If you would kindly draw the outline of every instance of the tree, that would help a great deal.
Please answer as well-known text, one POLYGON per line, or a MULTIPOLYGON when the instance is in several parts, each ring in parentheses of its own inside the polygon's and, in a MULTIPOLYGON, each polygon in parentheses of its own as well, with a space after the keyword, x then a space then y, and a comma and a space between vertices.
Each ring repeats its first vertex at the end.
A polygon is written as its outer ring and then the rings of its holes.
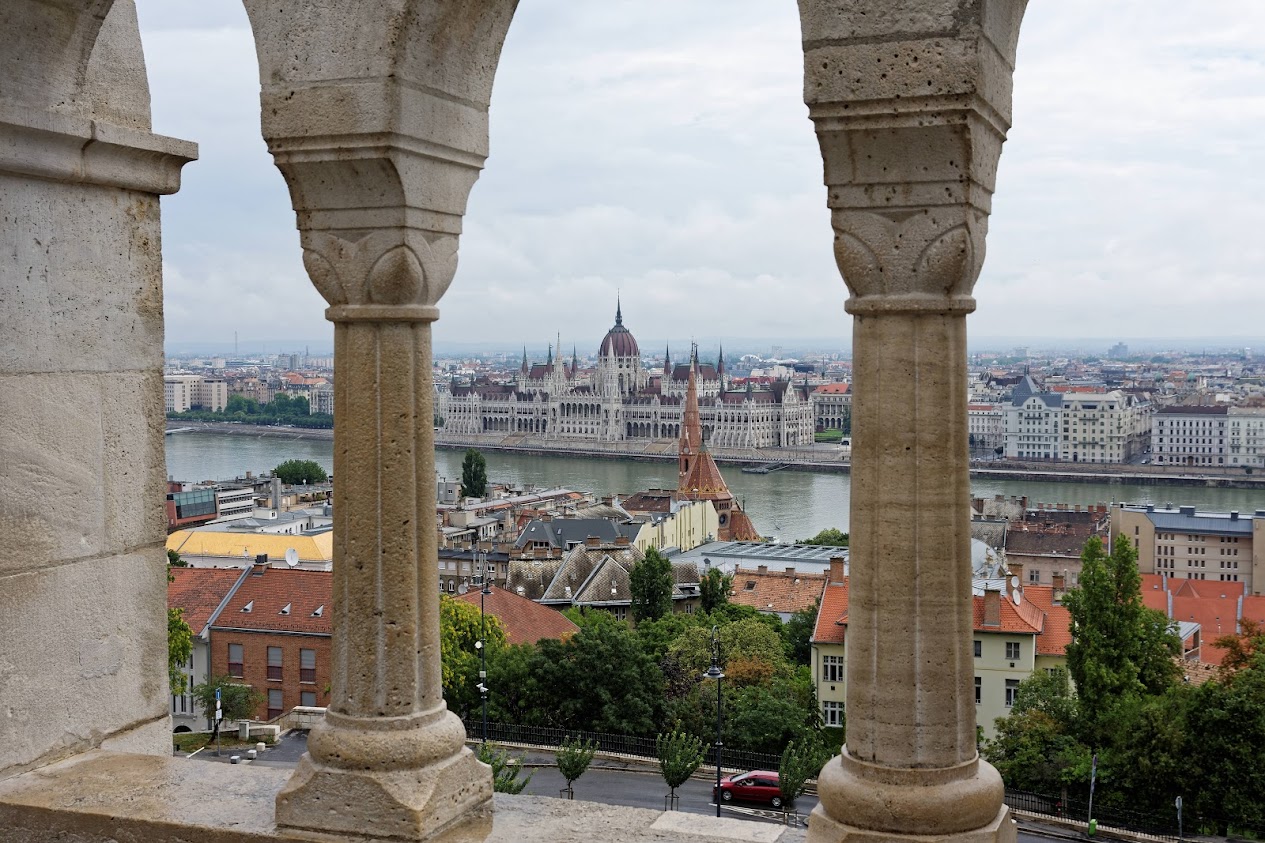
MULTIPOLYGON (((184 560, 176 550, 170 549, 166 551, 169 567, 188 567, 188 563, 184 560)), ((173 581, 169 573, 169 575, 168 582, 173 581)))
POLYGON ((796 798, 804 792, 807 780, 817 775, 830 754, 819 741, 802 739, 797 742, 793 740, 788 743, 782 753, 778 771, 781 802, 774 802, 773 807, 792 806, 796 798))
POLYGON ((808 665, 811 658, 811 639, 815 628, 819 605, 819 600, 815 600, 812 606, 795 612, 783 626, 782 632, 784 645, 787 657, 794 665, 808 665))
POLYGON ((1072 642, 1067 647, 1068 669, 1076 685, 1088 743, 1101 746, 1107 736, 1104 729, 1107 714, 1118 701, 1131 696, 1163 693, 1180 675, 1174 659, 1181 654, 1181 643, 1165 616, 1143 606, 1135 551, 1128 539, 1121 536, 1109 555, 1096 535, 1087 540, 1082 555, 1083 566, 1079 588, 1067 592, 1063 601, 1070 614, 1072 642))
POLYGON ((711 613, 728 602, 732 586, 733 577, 729 574, 724 574, 719 568, 712 568, 705 573, 700 582, 701 609, 705 613, 711 613))
POLYGON ((677 788, 685 782, 701 765, 704 759, 703 743, 698 737, 679 731, 679 728, 666 735, 662 734, 656 735, 656 750, 662 775, 670 789, 670 797, 675 801, 677 788))
POLYGON ((623 624, 589 624, 565 641, 543 639, 537 643, 530 666, 539 693, 535 695, 536 716, 546 725, 557 728, 637 735, 654 735, 662 721, 661 715, 664 703, 663 674, 641 647, 634 634, 623 624))
POLYGON ((221 692, 221 710, 225 719, 240 720, 251 718, 265 699, 264 695, 250 686, 241 683, 240 679, 228 676, 213 676, 206 683, 195 686, 192 690, 192 696, 209 720, 213 718, 216 710, 216 690, 221 692))
POLYGON ((1008 787, 1043 793, 1061 793, 1067 785, 1082 782, 1081 773, 1092 752, 1077 740, 1078 712, 1066 670, 1057 667, 1053 673, 1037 672, 1019 684, 1010 715, 996 720, 996 736, 983 744, 982 753, 999 771, 1008 787))
POLYGON ((182 668, 189 660, 192 654, 192 630, 183 618, 183 609, 170 607, 167 611, 168 630, 169 684, 173 695, 184 694, 186 687, 186 677, 182 668))
POLYGON ((526 755, 513 758, 508 751, 501 748, 494 743, 482 743, 476 750, 477 759, 491 767, 493 775, 493 791, 511 794, 520 794, 530 782, 534 775, 534 771, 528 773, 521 781, 518 777, 523 770, 523 762, 526 755))
POLYGON ((324 468, 314 461, 292 459, 282 463, 274 469, 274 475, 287 485, 322 483, 328 481, 328 475, 324 468))
MULTIPOLYGON (((728 672, 735 662, 759 662, 769 666, 768 676, 786 677, 792 673, 791 665, 787 662, 781 634, 759 619, 753 617, 718 626, 722 667, 728 672)), ((693 627, 684 631, 669 649, 668 657, 677 663, 686 676, 698 677, 710 667, 712 656, 711 629, 693 627)), ((744 668, 748 673, 755 669, 747 664, 744 668)))
POLYGON ((642 560, 634 564, 630 573, 631 609, 635 621, 656 620, 672 612, 672 596, 675 587, 671 562, 652 547, 646 553, 642 560))
POLYGON ((481 699, 477 690, 480 656, 475 645, 483 636, 489 649, 489 655, 505 645, 507 640, 503 624, 493 615, 483 615, 478 606, 444 595, 440 595, 440 610, 441 682, 448 707, 462 716, 469 714, 481 699))
POLYGON ((799 543, 809 545, 847 547, 849 543, 849 533, 840 531, 836 528, 826 528, 813 537, 801 540, 799 543))
POLYGON ((468 497, 482 498, 487 492, 487 470, 486 461, 483 455, 475 449, 470 448, 465 451, 462 466, 462 473, 460 494, 463 498, 468 497))
POLYGON ((579 778, 588 768, 595 754, 597 747, 596 742, 578 739, 566 738, 558 749, 556 757, 560 773, 566 779, 568 798, 573 798, 573 782, 579 778))

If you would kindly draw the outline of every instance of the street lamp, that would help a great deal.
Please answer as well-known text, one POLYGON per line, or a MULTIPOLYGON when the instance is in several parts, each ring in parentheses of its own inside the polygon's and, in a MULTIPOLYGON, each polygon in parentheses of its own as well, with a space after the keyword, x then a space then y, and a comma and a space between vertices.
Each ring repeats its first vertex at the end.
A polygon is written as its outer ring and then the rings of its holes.
POLYGON ((717 626, 713 626, 712 633, 712 641, 713 649, 710 669, 703 674, 703 678, 716 681, 717 693, 717 719, 715 747, 716 751, 716 791, 715 796, 717 817, 721 817, 721 776, 723 743, 721 739, 722 711, 721 680, 725 677, 719 666, 719 643, 717 626))
POLYGON ((482 576, 483 587, 480 594, 481 628, 481 638, 475 645, 480 654, 479 689, 482 702, 482 743, 486 746, 488 731, 487 707, 488 691, 486 684, 486 635, 485 612, 485 600, 487 595, 491 594, 490 585, 486 576, 482 576))

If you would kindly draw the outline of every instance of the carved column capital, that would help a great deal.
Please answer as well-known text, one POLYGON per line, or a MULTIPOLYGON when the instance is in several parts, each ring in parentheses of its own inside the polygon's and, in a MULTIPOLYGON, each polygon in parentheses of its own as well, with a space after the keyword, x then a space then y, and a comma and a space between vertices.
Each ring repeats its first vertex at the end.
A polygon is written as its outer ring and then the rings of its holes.
POLYGON ((800 0, 805 56, 805 99, 819 139, 835 237, 835 258, 852 295, 847 310, 858 315, 877 312, 970 312, 975 307, 970 295, 983 263, 987 225, 1000 150, 1010 123, 1010 93, 1017 35, 1026 0, 951 0, 842 3, 837 0, 800 0))

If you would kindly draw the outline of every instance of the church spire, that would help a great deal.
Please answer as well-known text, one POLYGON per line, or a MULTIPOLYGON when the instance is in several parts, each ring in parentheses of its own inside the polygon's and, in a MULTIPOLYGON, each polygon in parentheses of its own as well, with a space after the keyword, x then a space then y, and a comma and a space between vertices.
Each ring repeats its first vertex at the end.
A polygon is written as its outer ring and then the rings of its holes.
POLYGON ((723 344, 721 344, 719 350, 717 368, 717 374, 721 389, 723 392, 725 386, 724 373, 723 344))
POLYGON ((670 379, 672 371, 671 369, 670 352, 670 346, 665 343, 665 360, 663 372, 665 380, 670 379))
POLYGON ((575 345, 573 343, 573 355, 570 374, 573 379, 578 371, 578 356, 575 345))
POLYGON ((553 360, 552 356, 553 346, 551 343, 548 347, 546 366, 551 368, 553 360))
POLYGON ((688 480, 693 463, 701 450, 701 426, 698 401, 697 384, 697 347, 692 345, 686 398, 682 418, 682 428, 679 452, 679 471, 678 488, 683 492, 687 492, 688 480))
POLYGON ((617 291, 617 301, 616 326, 622 326, 622 308, 620 300, 620 295, 617 291))
POLYGON ((523 351, 523 356, 521 365, 520 370, 523 374, 527 374, 529 371, 529 366, 528 362, 527 351, 524 344, 523 351))

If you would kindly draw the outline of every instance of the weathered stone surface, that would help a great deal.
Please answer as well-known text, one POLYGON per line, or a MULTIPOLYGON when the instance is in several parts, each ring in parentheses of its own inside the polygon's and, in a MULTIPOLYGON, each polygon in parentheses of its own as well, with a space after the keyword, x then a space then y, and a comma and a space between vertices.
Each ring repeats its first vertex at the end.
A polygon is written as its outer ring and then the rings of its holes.
POLYGON ((800 0, 805 59, 805 98, 819 138, 839 269, 851 293, 846 308, 854 317, 852 496, 846 742, 842 755, 827 764, 819 781, 820 808, 813 815, 809 839, 822 843, 852 839, 893 840, 907 837, 997 839, 1007 833, 1000 776, 977 756, 972 688, 970 551, 965 316, 975 308, 971 292, 982 266, 998 158, 1009 122, 1015 43, 1026 0, 866 0, 800 0))
POLYGON ((438 318, 437 303, 454 278, 462 214, 487 153, 487 112, 497 60, 515 5, 514 0, 474 3, 457 0, 394 0, 373 4, 308 4, 293 8, 246 0, 260 61, 263 134, 289 188, 310 278, 330 305, 326 316, 335 323, 335 523, 332 699, 326 719, 311 735, 308 755, 277 802, 277 822, 289 830, 425 839, 487 816, 491 798, 490 772, 463 748, 464 730, 442 701, 439 665, 436 534, 427 513, 435 507, 430 323, 438 318))
POLYGON ((0 302, 0 581, 0 778, 104 745, 156 753, 169 753, 163 536, 162 293, 158 193, 177 189, 180 167, 196 154, 196 146, 148 133, 148 92, 132 0, 63 0, 55 3, 15 0, 0 10, 0 302))
POLYGON ((162 548, 160 544, 145 552, 69 563, 25 574, 0 577, 0 617, 4 630, 0 656, 0 722, 4 741, 0 741, 0 776, 98 747, 116 736, 127 735, 124 745, 136 752, 169 753, 169 696, 166 684, 165 583, 162 548))
MULTIPOLYGON (((355 834, 299 834, 277 829, 272 817, 273 800, 289 771, 270 767, 218 764, 191 759, 96 752, 0 783, 0 827, 5 830, 5 843, 235 843, 305 840, 345 843, 366 843, 373 838, 355 834)), ((492 819, 473 824, 479 839, 494 843, 683 843, 715 843, 720 840, 801 843, 805 832, 777 825, 549 798, 497 795, 492 819)), ((443 843, 466 843, 471 840, 469 827, 438 838, 443 843)))

